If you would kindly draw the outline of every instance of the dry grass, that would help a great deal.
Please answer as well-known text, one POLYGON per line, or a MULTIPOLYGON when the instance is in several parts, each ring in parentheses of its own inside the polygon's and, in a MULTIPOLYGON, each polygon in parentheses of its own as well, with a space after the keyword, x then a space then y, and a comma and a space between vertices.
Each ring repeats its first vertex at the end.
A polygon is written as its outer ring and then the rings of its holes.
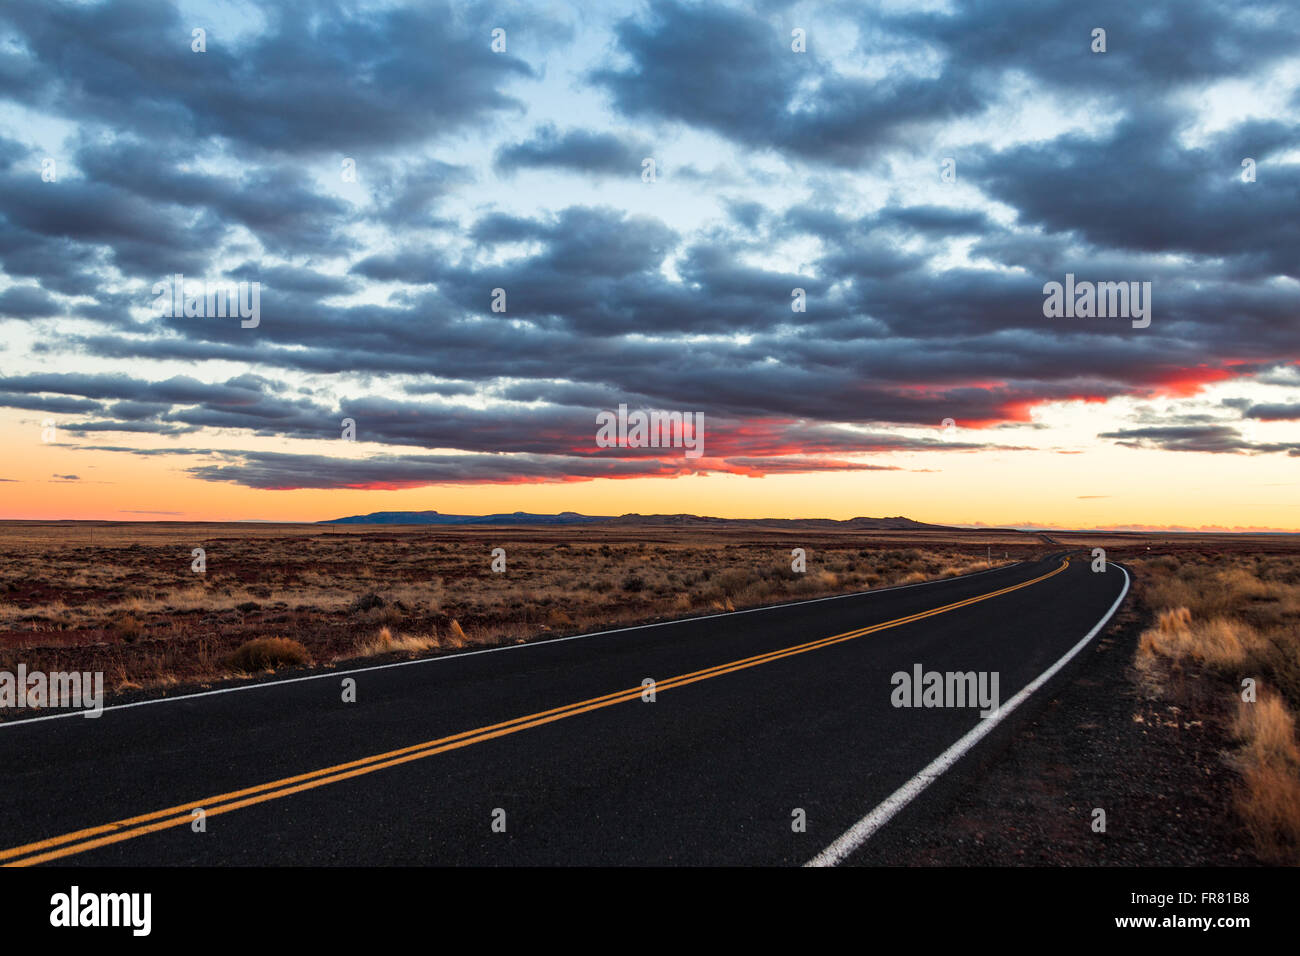
POLYGON ((1163 696, 1177 697, 1184 705, 1195 697, 1191 690, 1203 680, 1216 682, 1215 698, 1231 694, 1236 702, 1230 729, 1239 745, 1231 760, 1241 779, 1235 807, 1254 840, 1258 856, 1266 862, 1300 864, 1300 755, 1292 710, 1300 705, 1300 561, 1292 554, 1276 556, 1253 554, 1207 559, 1205 555, 1165 556, 1141 562, 1143 597, 1157 615, 1155 624, 1140 636, 1137 664, 1150 686, 1163 696), (1255 700, 1244 700, 1243 681, 1255 681, 1255 700))
POLYGON ((459 649, 464 647, 468 642, 466 635, 458 621, 454 619, 449 624, 449 628, 448 646, 452 649, 459 649))
POLYGON ((438 649, 440 645, 436 635, 413 635, 403 633, 395 637, 389 627, 384 626, 374 638, 359 641, 356 648, 357 656, 370 656, 398 652, 413 654, 438 649))
POLYGON ((1242 745, 1236 756, 1244 785, 1237 799, 1237 809, 1259 849, 1261 858, 1270 863, 1294 864, 1300 860, 1300 748, 1297 748, 1294 717, 1280 697, 1266 691, 1253 703, 1240 702, 1232 731, 1242 745))
MULTIPOLYGON (((1284 701, 1275 694, 1266 692, 1253 703, 1240 702, 1233 728, 1234 736, 1244 742, 1244 753, 1249 763, 1262 765, 1266 764, 1285 765, 1300 769, 1300 750, 1296 747, 1295 722, 1284 701)), ((1296 810, 1300 813, 1300 802, 1296 810)))
POLYGON ((250 673, 285 665, 300 665, 310 662, 310 656, 306 648, 300 643, 294 640, 280 637, 269 637, 255 639, 244 643, 225 659, 227 666, 233 670, 250 673))
POLYGON ((509 643, 934 579, 985 567, 985 548, 994 541, 994 564, 1037 557, 1047 549, 1034 535, 964 533, 782 532, 755 530, 532 528, 475 529, 234 525, 42 523, 0 523, 0 667, 24 661, 30 668, 103 670, 109 687, 133 689, 219 681, 248 671, 232 657, 242 645, 271 633, 298 642, 317 663, 390 653, 422 654, 509 643), (491 550, 506 548, 508 573, 491 573, 491 550), (206 549, 206 574, 191 571, 193 547, 206 549), (791 570, 793 547, 806 549, 807 573, 791 570))
POLYGON ((1268 643, 1249 625, 1226 618, 1193 619, 1188 608, 1182 606, 1158 612, 1156 626, 1141 634, 1139 649, 1140 659, 1164 658, 1176 660, 1188 659, 1229 677, 1239 671, 1260 671, 1268 643))
POLYGON ((1258 848, 1261 859, 1270 863, 1294 865, 1300 852, 1300 785, 1296 780, 1294 769, 1270 764, 1253 764, 1242 769, 1244 787, 1238 798, 1236 809, 1244 821, 1258 848))
POLYGON ((112 629, 115 635, 124 642, 130 643, 140 638, 144 633, 144 626, 137 618, 130 614, 124 614, 113 622, 112 629))

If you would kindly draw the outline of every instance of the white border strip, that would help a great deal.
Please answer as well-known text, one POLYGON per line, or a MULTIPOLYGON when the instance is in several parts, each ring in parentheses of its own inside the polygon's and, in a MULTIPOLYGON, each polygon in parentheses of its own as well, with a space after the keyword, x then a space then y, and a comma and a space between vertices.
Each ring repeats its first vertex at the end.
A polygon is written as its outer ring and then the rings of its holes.
POLYGON ((810 867, 827 867, 837 865, 859 848, 893 817, 950 768, 1006 717, 1077 655, 1109 621, 1128 593, 1130 581, 1127 571, 1118 564, 1110 564, 1124 573, 1124 586, 1119 596, 1099 622, 1059 660, 1002 706, 995 715, 979 720, 973 728, 804 866, 810 867))
MULTIPOLYGON (((777 609, 933 585, 1011 569, 1030 562, 1020 561, 997 567, 941 579, 791 602, 620 628, 457 653, 342 670, 329 670, 300 677, 271 680, 168 697, 163 697, 102 707, 104 712, 280 686, 306 681, 325 679, 413 665, 440 663, 493 652, 516 650, 594 637, 777 609)), ((85 710, 71 710, 47 715, 0 722, 0 729, 71 717, 84 716, 85 710)))

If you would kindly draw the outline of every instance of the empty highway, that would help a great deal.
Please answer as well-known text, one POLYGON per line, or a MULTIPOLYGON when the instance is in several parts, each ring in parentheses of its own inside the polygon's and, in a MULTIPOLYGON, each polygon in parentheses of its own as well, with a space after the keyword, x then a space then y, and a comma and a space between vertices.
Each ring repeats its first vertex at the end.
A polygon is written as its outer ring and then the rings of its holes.
POLYGON ((945 581, 375 667, 327 670, 316 675, 106 709, 98 720, 70 714, 0 724, 0 863, 7 865, 569 865, 799 865, 859 862, 871 836, 934 779, 960 783, 963 754, 990 742, 979 737, 995 726, 1014 727, 1019 703, 1103 628, 1128 591, 1128 574, 1117 565, 1095 574, 1086 555, 1075 552, 945 581), (1000 710, 982 719, 979 706, 896 706, 922 700, 899 691, 894 675, 932 672, 996 676, 1000 710), (355 702, 345 701, 345 681, 355 681, 355 702))

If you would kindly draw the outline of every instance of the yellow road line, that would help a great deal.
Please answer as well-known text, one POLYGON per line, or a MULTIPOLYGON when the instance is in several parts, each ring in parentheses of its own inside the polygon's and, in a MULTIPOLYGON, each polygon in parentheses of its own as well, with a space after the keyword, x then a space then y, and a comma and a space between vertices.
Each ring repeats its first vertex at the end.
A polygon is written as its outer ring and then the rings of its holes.
MULTIPOLYGON (((474 744, 639 698, 644 688, 637 686, 602 696, 321 769, 179 805, 0 851, 4 866, 26 866, 46 862, 189 823, 194 809, 202 808, 206 816, 217 815, 474 744)), ((656 692, 682 686, 778 660, 955 610, 1024 588, 1061 573, 1070 563, 1065 558, 1056 569, 1024 582, 953 603, 862 628, 669 678, 655 684, 656 692)))

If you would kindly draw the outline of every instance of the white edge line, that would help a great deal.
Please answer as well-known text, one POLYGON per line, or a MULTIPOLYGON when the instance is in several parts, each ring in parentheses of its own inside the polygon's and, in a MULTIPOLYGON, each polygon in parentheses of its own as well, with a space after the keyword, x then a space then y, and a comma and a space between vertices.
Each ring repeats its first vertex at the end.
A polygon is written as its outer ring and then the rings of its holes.
MULTIPOLYGON (((441 663, 493 652, 516 650, 599 636, 706 620, 714 618, 768 611, 789 607, 933 585, 1011 569, 1030 562, 1018 561, 1010 564, 946 578, 805 600, 651 623, 569 636, 482 649, 474 651, 340 670, 331 670, 299 677, 265 681, 231 687, 107 706, 100 713, 192 699, 223 694, 275 687, 306 681, 325 679, 413 665, 441 663)), ((51 720, 82 716, 91 712, 81 709, 34 717, 0 721, 0 730, 51 720)))
POLYGON ((1124 585, 1119 596, 1099 622, 1059 660, 1019 692, 993 715, 979 720, 973 728, 815 857, 807 863, 806 867, 834 867, 859 848, 893 817, 968 752, 1024 701, 1049 680, 1080 652, 1109 621, 1128 593, 1130 582, 1129 574, 1121 565, 1111 563, 1124 573, 1124 585))

